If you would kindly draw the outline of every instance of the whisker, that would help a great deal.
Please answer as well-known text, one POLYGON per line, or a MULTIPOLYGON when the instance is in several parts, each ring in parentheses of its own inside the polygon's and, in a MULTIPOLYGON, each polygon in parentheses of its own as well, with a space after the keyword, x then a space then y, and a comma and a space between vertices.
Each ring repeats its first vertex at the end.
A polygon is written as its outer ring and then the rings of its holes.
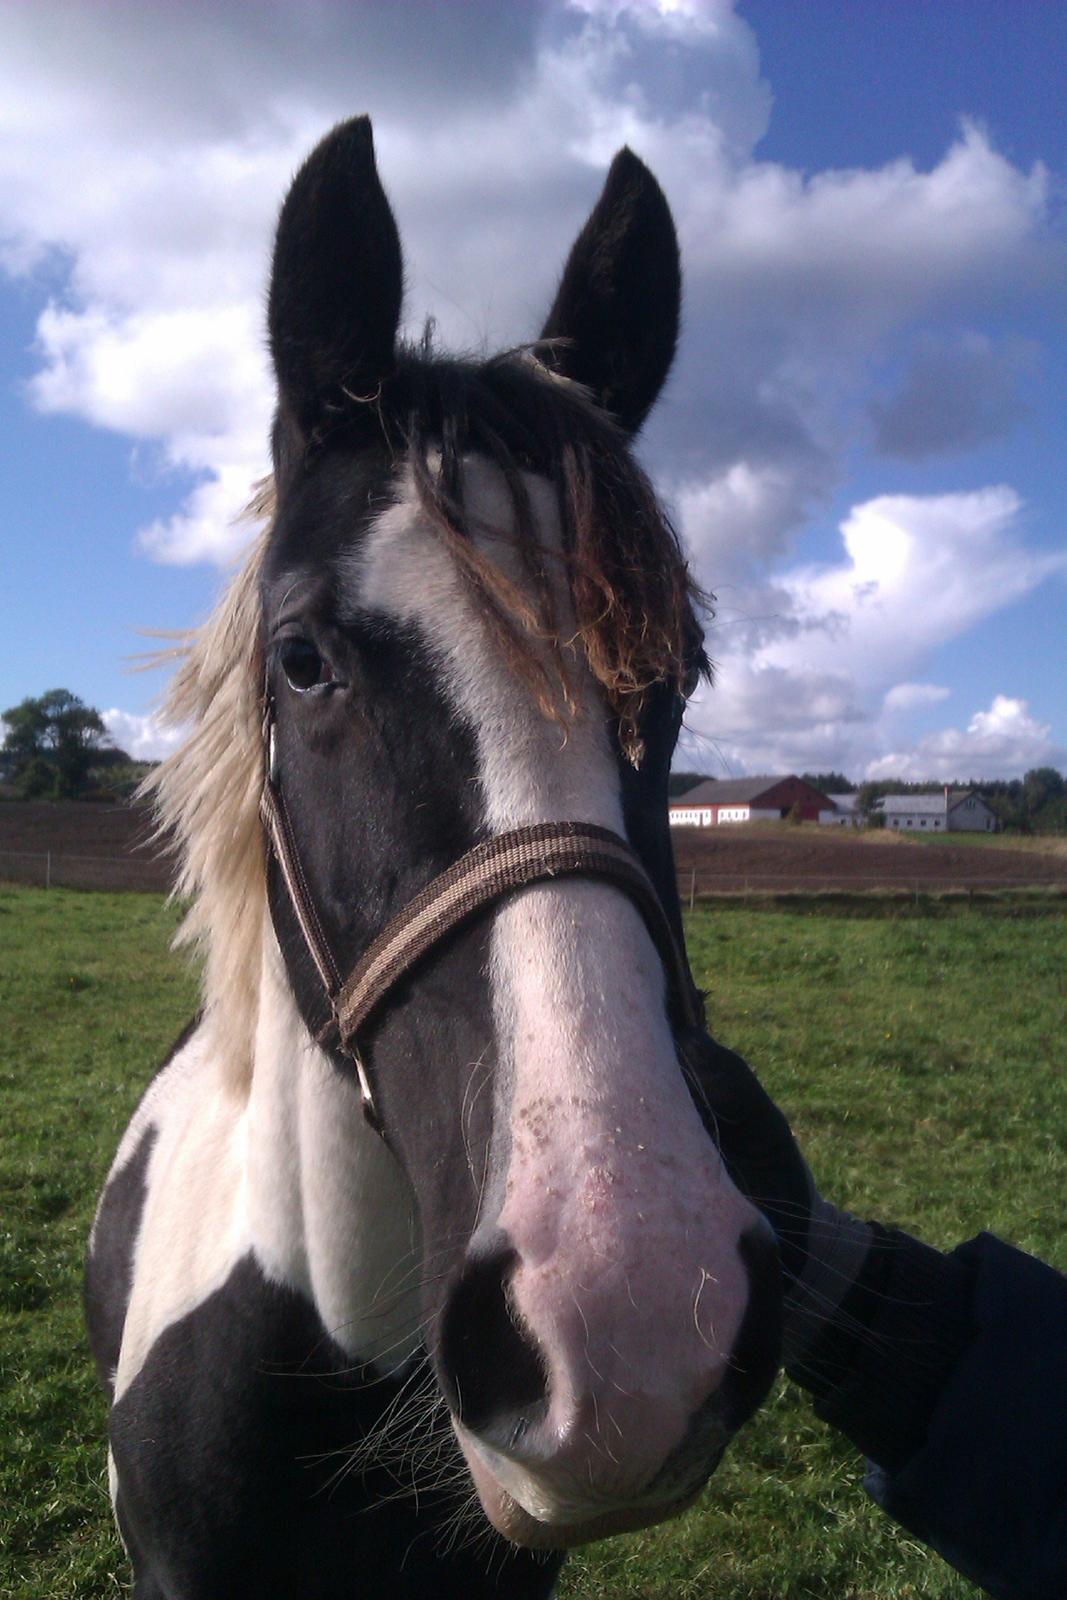
POLYGON ((693 1303, 693 1318, 696 1331, 702 1342, 709 1351, 721 1359, 722 1353, 718 1346, 714 1331, 714 1325, 709 1317, 710 1333, 710 1341, 705 1335, 700 1325, 699 1316, 700 1301, 706 1284, 710 1282, 714 1284, 718 1282, 705 1268, 700 1267, 700 1282, 696 1291, 693 1303))

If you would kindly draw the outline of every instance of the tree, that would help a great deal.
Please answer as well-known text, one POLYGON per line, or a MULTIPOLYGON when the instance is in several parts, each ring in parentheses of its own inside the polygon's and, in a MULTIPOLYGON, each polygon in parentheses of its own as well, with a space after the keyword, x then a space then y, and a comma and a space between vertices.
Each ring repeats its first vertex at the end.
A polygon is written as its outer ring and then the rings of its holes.
POLYGON ((709 780, 710 774, 684 771, 672 771, 669 778, 669 796, 674 799, 701 783, 709 780))
POLYGON ((54 689, 37 698, 28 698, 2 713, 6 729, 2 752, 10 777, 26 796, 47 794, 70 799, 83 793, 89 785, 90 770, 101 751, 107 731, 100 714, 66 689, 54 689))
POLYGON ((1067 787, 1063 776, 1057 769, 1047 766, 1030 770, 1025 773, 1023 780, 1023 791, 1026 810, 1032 822, 1050 802, 1054 802, 1062 798, 1067 787))
POLYGON ((800 779, 826 795, 853 793, 856 787, 847 776, 837 771, 830 771, 823 773, 803 773, 800 779))
POLYGON ((877 801, 883 798, 886 794, 900 792, 903 786, 896 780, 871 780, 861 783, 858 792, 857 807, 869 823, 882 814, 875 809, 877 801))

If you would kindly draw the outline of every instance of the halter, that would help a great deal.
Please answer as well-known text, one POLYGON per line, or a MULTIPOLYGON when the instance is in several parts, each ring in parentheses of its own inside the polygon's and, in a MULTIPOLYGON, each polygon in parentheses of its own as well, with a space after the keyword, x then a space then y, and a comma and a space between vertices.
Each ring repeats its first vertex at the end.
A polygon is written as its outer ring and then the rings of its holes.
POLYGON ((355 1063, 364 1114, 375 1131, 383 1132, 360 1045, 360 1034, 388 999, 396 984, 436 945, 486 907, 531 884, 580 875, 610 882, 627 894, 640 913, 661 958, 670 984, 672 1011, 681 1025, 704 1028, 703 1004, 655 888, 634 851, 620 835, 594 824, 568 821, 533 823, 493 836, 472 848, 418 892, 365 949, 346 977, 329 944, 303 872, 277 769, 272 704, 267 700, 263 723, 266 757, 261 813, 270 847, 330 1009, 330 1018, 315 1036, 320 1045, 337 1047, 355 1063))

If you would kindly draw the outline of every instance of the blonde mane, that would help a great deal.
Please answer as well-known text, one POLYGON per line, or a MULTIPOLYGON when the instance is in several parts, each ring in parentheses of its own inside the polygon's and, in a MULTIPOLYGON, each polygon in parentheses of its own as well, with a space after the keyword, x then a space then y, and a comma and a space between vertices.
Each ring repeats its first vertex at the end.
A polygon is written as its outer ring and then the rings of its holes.
POLYGON ((263 677, 260 576, 273 513, 273 487, 269 479, 258 491, 249 513, 267 523, 249 556, 207 622, 159 659, 179 662, 162 709, 167 726, 193 728, 180 747, 148 776, 140 793, 153 804, 157 833, 178 858, 174 896, 190 902, 175 943, 195 948, 203 957, 203 1015, 227 1081, 239 1093, 250 1084, 259 1000, 263 932, 266 914, 266 860, 259 806, 264 774, 261 700, 263 677))

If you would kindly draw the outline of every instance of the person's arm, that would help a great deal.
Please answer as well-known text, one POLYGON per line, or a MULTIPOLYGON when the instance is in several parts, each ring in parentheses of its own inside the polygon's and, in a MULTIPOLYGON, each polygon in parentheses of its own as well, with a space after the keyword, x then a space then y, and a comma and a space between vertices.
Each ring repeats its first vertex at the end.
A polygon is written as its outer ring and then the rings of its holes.
POLYGON ((785 1365, 790 1376, 813 1394, 817 1414, 847 1435, 870 1458, 865 1487, 890 1515, 998 1600, 1067 1600, 1067 1278, 987 1234, 946 1255, 895 1229, 860 1222, 819 1198, 785 1120, 739 1055, 695 1034, 682 1051, 693 1092, 735 1182, 764 1210, 779 1237, 786 1291, 785 1365))

